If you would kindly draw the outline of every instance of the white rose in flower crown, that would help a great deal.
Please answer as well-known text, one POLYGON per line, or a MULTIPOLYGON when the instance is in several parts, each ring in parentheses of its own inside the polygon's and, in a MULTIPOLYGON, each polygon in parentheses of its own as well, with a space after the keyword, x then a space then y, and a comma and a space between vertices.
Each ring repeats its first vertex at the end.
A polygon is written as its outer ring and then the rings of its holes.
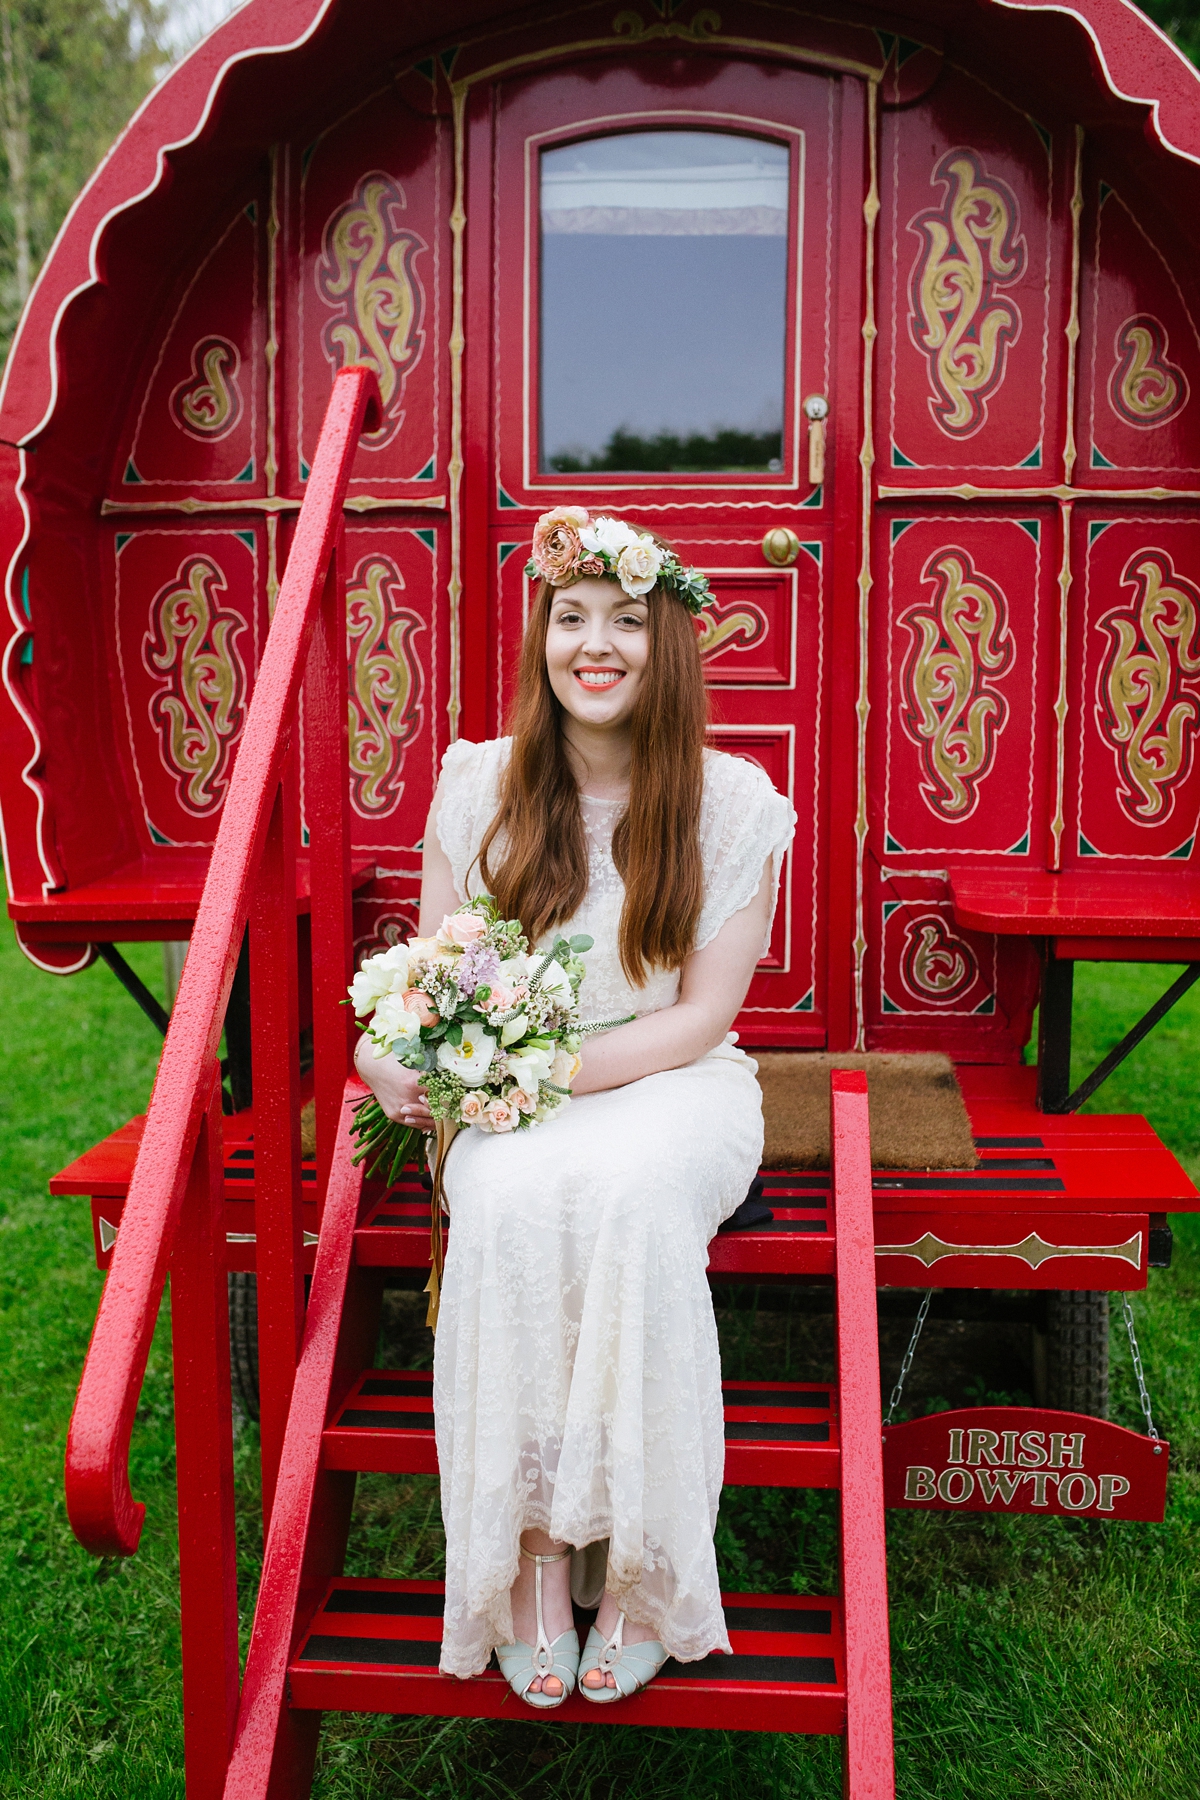
POLYGON ((444 946, 455 946, 462 948, 477 942, 485 935, 488 928, 487 922, 481 915, 474 913, 456 913, 445 915, 436 935, 438 943, 444 946))
POLYGON ((456 1046, 445 1041, 439 1046, 437 1057, 439 1065, 449 1073, 456 1076, 468 1087, 479 1086, 484 1080, 496 1048, 496 1039, 487 1033, 464 1026, 460 1044, 456 1046))
POLYGON ((417 1015, 406 1008, 402 994, 390 993, 381 997, 377 1004, 371 1026, 371 1032, 375 1039, 374 1056, 380 1059, 390 1053, 397 1043, 412 1044, 419 1038, 421 1020, 417 1015))
POLYGON ((625 549, 637 543, 640 534, 625 522, 602 515, 580 530, 580 540, 584 547, 594 553, 606 553, 616 561, 625 549))
POLYGON ((396 945, 367 959, 356 973, 348 992, 353 1002, 355 1014, 360 1017, 371 1011, 385 994, 403 991, 409 984, 410 953, 405 945, 396 945))
POLYGON ((648 536, 623 549, 618 559, 616 572, 619 582, 624 591, 632 597, 638 597, 650 591, 657 581, 664 558, 664 552, 648 536))

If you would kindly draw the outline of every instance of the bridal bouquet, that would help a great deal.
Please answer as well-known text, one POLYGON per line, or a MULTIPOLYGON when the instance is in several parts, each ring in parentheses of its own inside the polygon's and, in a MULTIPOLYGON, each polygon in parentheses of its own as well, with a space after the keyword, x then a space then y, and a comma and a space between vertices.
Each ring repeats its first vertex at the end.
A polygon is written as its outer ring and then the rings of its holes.
MULTIPOLYGON (((531 953, 518 921, 501 919, 490 897, 475 898, 446 917, 434 938, 414 938, 364 960, 348 992, 357 1018, 366 1019, 376 1058, 395 1055, 405 1066, 420 1071, 430 1110, 439 1123, 500 1133, 526 1129, 549 1118, 567 1104, 585 1029, 578 1021, 578 994, 585 971, 579 955, 592 947, 591 937, 558 938, 549 952, 531 953)), ((355 1162, 371 1157, 370 1173, 394 1181, 421 1134, 388 1118, 374 1098, 358 1104, 351 1130, 360 1143, 355 1162)))

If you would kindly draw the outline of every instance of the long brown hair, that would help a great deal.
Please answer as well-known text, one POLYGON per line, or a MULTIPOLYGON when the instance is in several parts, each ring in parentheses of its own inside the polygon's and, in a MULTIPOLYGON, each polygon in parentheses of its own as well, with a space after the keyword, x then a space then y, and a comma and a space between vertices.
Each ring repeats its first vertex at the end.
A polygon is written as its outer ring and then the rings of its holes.
MULTIPOLYGON (((630 800, 613 833, 613 858, 626 886, 619 938, 620 962, 632 986, 642 986, 652 968, 678 969, 692 951, 703 898, 699 829, 707 706, 698 643, 691 615, 675 594, 657 587, 648 595, 648 664, 631 715, 630 800)), ((515 699, 510 713, 511 755, 501 784, 499 809, 483 840, 479 861, 481 876, 504 916, 519 918, 531 943, 578 911, 588 886, 588 855, 576 781, 569 764, 562 727, 563 709, 551 687, 544 652, 552 605, 559 588, 540 582, 523 639, 515 699), (499 835, 504 834, 503 862, 491 868, 488 854, 499 835)))

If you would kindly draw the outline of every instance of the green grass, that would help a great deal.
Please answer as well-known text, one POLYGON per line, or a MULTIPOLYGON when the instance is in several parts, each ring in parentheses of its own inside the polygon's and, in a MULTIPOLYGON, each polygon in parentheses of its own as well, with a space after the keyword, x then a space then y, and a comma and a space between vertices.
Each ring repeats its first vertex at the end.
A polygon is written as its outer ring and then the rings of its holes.
MULTIPOLYGON (((165 1800, 182 1795, 170 1369, 165 1323, 156 1340, 133 1448, 134 1490, 149 1506, 142 1551, 131 1562, 95 1564, 76 1546, 64 1519, 61 1472, 66 1424, 99 1292, 85 1201, 47 1198, 45 1177, 146 1103, 159 1040, 103 966, 62 982, 32 969, 0 931, 0 1340, 5 1402, 0 1412, 0 1797, 165 1800)), ((907 1800, 1179 1800, 1200 1788, 1200 1229, 1180 1219, 1175 1266, 1136 1299, 1138 1326, 1158 1414, 1172 1440, 1173 1468, 1167 1523, 1106 1527, 1080 1520, 889 1514, 899 1793, 907 1800)), ((721 1800, 740 1789, 795 1800, 840 1794, 839 1745, 805 1738, 374 1718, 355 1715, 328 1720, 315 1791, 320 1799, 595 1800, 721 1800)), ((831 1577, 835 1537, 829 1496, 743 1489, 726 1496, 717 1539, 726 1585, 783 1591, 820 1589, 831 1577)), ((1200 1174, 1200 993, 1190 996, 1097 1097, 1104 1110, 1143 1110, 1194 1174, 1200 1174)), ((362 1479, 349 1565, 354 1573, 430 1575, 440 1572, 441 1535, 433 1480, 362 1479)), ((1077 1079, 1172 978, 1174 970, 1081 968, 1078 982, 1077 1079)), ((722 1313, 727 1362, 748 1377, 821 1369, 830 1344, 827 1323, 722 1313)), ((243 1428, 237 1444, 243 1595, 249 1613, 258 1551, 255 1432, 243 1428)), ((429 1353, 410 1301, 389 1297, 386 1354, 429 1353)), ((1114 1417, 1138 1424, 1127 1354, 1114 1333, 1114 1417)), ((946 1377, 946 1344, 931 1338, 913 1374, 915 1397, 946 1377)), ((161 994, 160 953, 151 946, 129 952, 140 973, 161 994)), ((891 1375, 904 1332, 885 1337, 885 1372, 891 1375)))

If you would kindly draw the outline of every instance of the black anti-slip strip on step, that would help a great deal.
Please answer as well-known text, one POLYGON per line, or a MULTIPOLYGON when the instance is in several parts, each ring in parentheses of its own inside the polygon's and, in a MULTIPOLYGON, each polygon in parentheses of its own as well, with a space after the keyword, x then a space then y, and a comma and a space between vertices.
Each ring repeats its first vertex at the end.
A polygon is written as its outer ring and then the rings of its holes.
POLYGON ((299 1660, 361 1665, 367 1664, 436 1668, 440 1660, 441 1641, 383 1639, 331 1636, 313 1637, 307 1641, 301 1650, 299 1660))
POLYGON ((390 1378, 374 1377, 364 1380, 358 1392, 363 1396, 418 1397, 430 1397, 432 1390, 432 1374, 424 1377, 390 1378))
POLYGON ((1038 1169, 1053 1171, 1056 1165, 1051 1157, 1031 1157, 1027 1158, 1005 1157, 989 1159, 983 1164, 981 1173, 1038 1169))
POLYGON ((1065 1183, 1058 1178, 992 1177, 982 1170, 978 1176, 935 1176, 874 1178, 872 1185, 875 1190, 892 1190, 960 1192, 991 1192, 996 1191, 1045 1193, 1065 1191, 1065 1183))
POLYGON ((780 1172, 767 1174, 762 1177, 764 1198, 769 1192, 776 1197, 781 1189, 797 1189, 807 1191, 811 1190, 827 1192, 831 1185, 831 1177, 827 1174, 819 1174, 809 1175, 780 1172))
POLYGON ((761 1442, 798 1442, 829 1443, 830 1429, 828 1423, 797 1423, 750 1421, 725 1421, 724 1432, 725 1440, 761 1442))
POLYGON ((385 1590, 341 1590, 335 1589, 320 1611, 325 1613, 397 1616, 441 1617, 444 1609, 444 1595, 440 1592, 397 1592, 385 1590))
POLYGON ((669 1658, 660 1672, 660 1678, 669 1680, 692 1679, 723 1683, 761 1683, 781 1686, 818 1685, 834 1685, 837 1679, 833 1658, 735 1655, 714 1655, 697 1662, 681 1663, 669 1658))
POLYGON ((796 1633, 806 1635, 830 1635, 832 1628, 832 1614, 829 1610, 806 1609, 802 1607, 773 1608, 725 1605, 726 1626, 730 1631, 757 1632, 796 1633))
POLYGON ((336 1422, 335 1428, 361 1428, 385 1430, 433 1430, 434 1417, 432 1412, 404 1412, 389 1410, 368 1410, 348 1409, 341 1414, 336 1422))
POLYGON ((757 1406, 806 1410, 828 1410, 830 1403, 829 1391, 813 1391, 761 1388, 736 1388, 728 1384, 723 1384, 721 1389, 725 1406, 757 1406))
POLYGON ((973 1139, 976 1149, 1044 1149, 1044 1140, 1039 1137, 1025 1136, 984 1136, 973 1139))
POLYGON ((778 1234, 815 1233, 823 1234, 827 1232, 828 1228, 825 1220, 782 1220, 777 1217, 773 1222, 755 1226, 751 1228, 753 1235, 778 1234))

